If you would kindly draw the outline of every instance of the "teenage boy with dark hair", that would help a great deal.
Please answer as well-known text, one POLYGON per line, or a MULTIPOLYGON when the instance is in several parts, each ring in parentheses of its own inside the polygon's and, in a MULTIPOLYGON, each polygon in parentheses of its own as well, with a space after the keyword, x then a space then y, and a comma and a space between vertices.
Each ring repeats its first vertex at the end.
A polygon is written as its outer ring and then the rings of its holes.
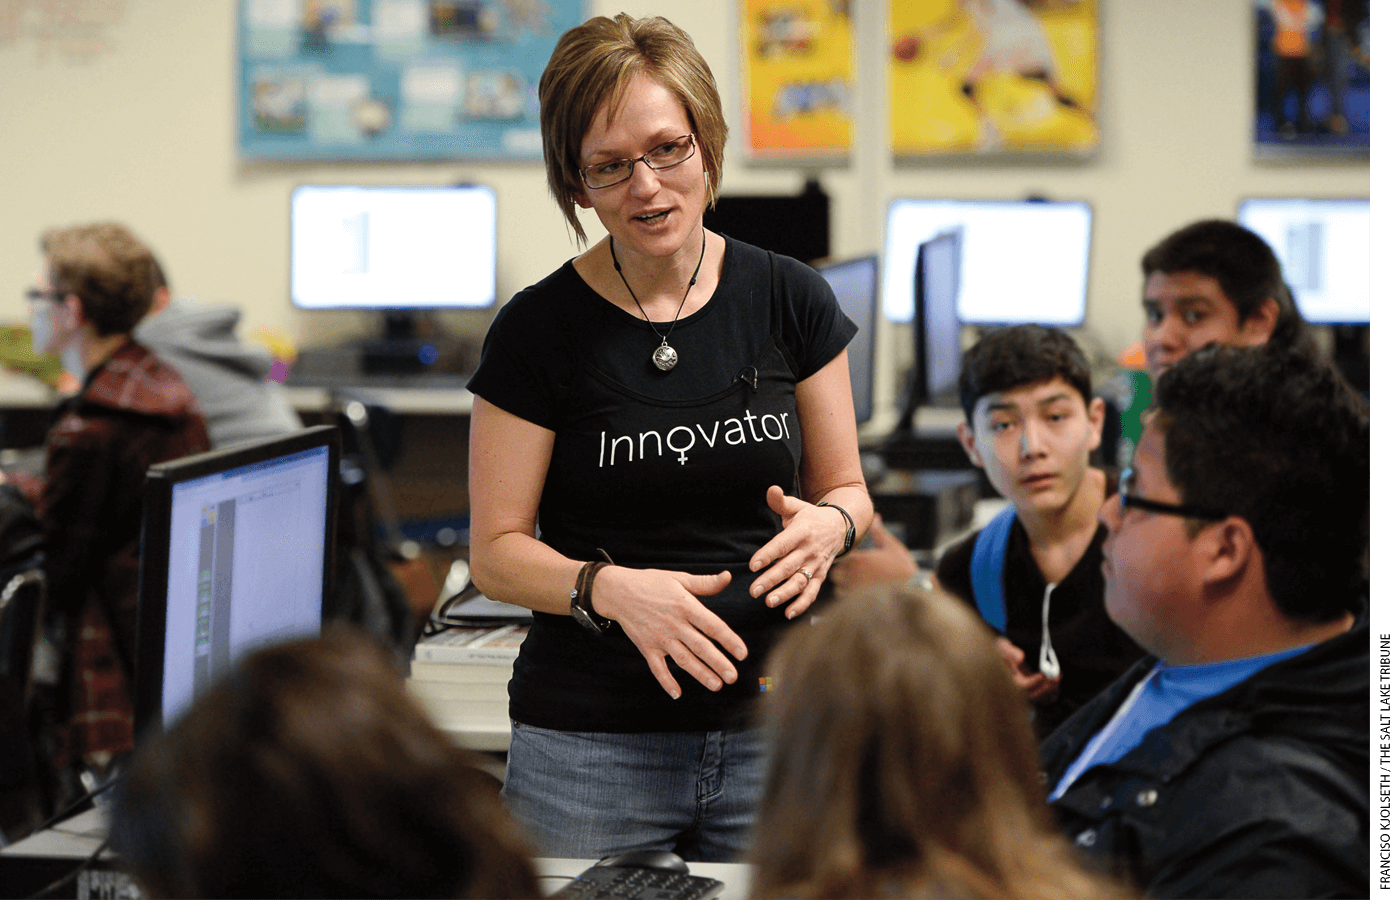
POLYGON ((997 641, 1018 683, 1035 705, 1037 731, 1043 736, 1125 671, 1143 654, 1104 612, 1101 545, 1106 533, 1096 515, 1112 486, 1105 472, 1089 465, 1090 454, 1100 443, 1105 403, 1091 395, 1088 363, 1072 338, 1060 331, 1034 324, 992 330, 965 354, 958 389, 967 421, 958 426, 959 439, 972 463, 983 469, 994 488, 1011 504, 985 528, 945 551, 936 572, 943 587, 976 607, 988 623, 1003 636, 997 641))
POLYGON ((1041 748, 1053 805, 1070 837, 1088 853, 1119 866, 1153 897, 1365 896, 1368 867, 1368 626, 1365 574, 1369 511, 1369 423, 1362 403, 1329 364, 1298 348, 1247 349, 1217 346, 1188 355, 1163 375, 1131 468, 1099 514, 1110 531, 1104 546, 1107 613, 1151 654, 1062 726, 1041 748))
POLYGON ((1274 345, 1311 347, 1311 342, 1283 276, 1279 262, 1269 245, 1253 232, 1231 221, 1201 220, 1173 232, 1145 253, 1140 263, 1144 279, 1142 302, 1146 316, 1143 338, 1151 379, 1155 382, 1168 367, 1193 350, 1211 344, 1242 346, 1274 345))

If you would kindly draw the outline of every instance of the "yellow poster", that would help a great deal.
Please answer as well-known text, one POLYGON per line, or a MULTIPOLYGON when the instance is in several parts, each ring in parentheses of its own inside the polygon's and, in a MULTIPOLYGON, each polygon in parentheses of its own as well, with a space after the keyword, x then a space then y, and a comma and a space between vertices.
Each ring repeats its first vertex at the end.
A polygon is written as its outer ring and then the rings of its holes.
POLYGON ((888 67, 891 150, 897 156, 990 152, 1087 152, 1098 146, 1098 0, 896 0, 889 4, 891 45, 888 67))
POLYGON ((854 94, 854 39, 849 0, 740 0, 742 20, 745 145, 752 157, 842 156, 849 152, 852 138, 852 101, 854 94))

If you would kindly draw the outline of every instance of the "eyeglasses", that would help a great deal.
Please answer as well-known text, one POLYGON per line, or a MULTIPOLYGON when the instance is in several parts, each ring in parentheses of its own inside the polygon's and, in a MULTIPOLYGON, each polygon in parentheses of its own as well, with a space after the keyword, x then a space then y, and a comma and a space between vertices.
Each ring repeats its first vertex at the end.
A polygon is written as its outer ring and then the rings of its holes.
POLYGON ((1147 499, 1133 494, 1137 474, 1131 466, 1121 471, 1118 483, 1118 496, 1121 509, 1136 508, 1149 512, 1193 518, 1209 521, 1219 521, 1228 517, 1227 513, 1204 507, 1189 505, 1170 504, 1147 499))
POLYGON ((696 148, 694 134, 688 134, 657 146, 641 156, 633 159, 620 159, 592 165, 579 170, 585 185, 592 189, 600 189, 621 183, 631 178, 636 162, 643 162, 654 171, 659 171, 679 165, 693 156, 696 148))
POLYGON ((30 302, 37 302, 41 300, 49 300, 55 302, 59 302, 66 296, 65 292, 57 290, 41 290, 37 288, 30 288, 25 291, 25 299, 30 302))

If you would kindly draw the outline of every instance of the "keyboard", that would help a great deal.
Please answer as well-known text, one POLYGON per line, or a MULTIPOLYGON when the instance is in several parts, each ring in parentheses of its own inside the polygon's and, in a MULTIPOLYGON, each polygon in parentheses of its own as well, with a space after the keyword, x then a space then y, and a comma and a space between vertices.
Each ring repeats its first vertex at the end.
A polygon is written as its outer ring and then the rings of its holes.
POLYGON ((595 865, 581 873, 577 879, 550 896, 559 900, 708 900, 719 896, 725 884, 715 879, 661 869, 595 865))

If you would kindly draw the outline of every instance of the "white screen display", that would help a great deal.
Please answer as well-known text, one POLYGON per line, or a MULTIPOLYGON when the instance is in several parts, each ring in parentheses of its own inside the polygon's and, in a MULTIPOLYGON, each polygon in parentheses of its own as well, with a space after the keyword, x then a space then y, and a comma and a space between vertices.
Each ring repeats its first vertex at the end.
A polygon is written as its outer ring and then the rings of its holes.
POLYGON ((163 722, 172 722, 199 692, 248 651, 272 643, 320 633, 322 612, 329 450, 321 447, 172 485, 164 667, 161 704, 163 722))
POLYGON ((496 299, 496 199, 492 189, 482 186, 437 187, 333 186, 300 186, 293 191, 291 202, 291 295, 294 306, 304 309, 358 308, 362 309, 491 308, 496 299))
POLYGON ((1271 246, 1283 269, 1284 279, 1292 291, 1300 313, 1306 321, 1319 324, 1369 324, 1370 225, 1368 200, 1249 199, 1241 203, 1238 222, 1258 234, 1271 246))
POLYGON ((883 275, 883 308, 892 321, 909 322, 913 314, 915 264, 919 246, 938 234, 960 227, 963 234, 960 288, 956 304, 958 319, 965 324, 984 325, 1031 323, 1070 327, 1083 323, 1086 304, 1091 223, 1091 207, 1081 202, 971 201, 902 198, 891 203, 887 224, 883 275))

